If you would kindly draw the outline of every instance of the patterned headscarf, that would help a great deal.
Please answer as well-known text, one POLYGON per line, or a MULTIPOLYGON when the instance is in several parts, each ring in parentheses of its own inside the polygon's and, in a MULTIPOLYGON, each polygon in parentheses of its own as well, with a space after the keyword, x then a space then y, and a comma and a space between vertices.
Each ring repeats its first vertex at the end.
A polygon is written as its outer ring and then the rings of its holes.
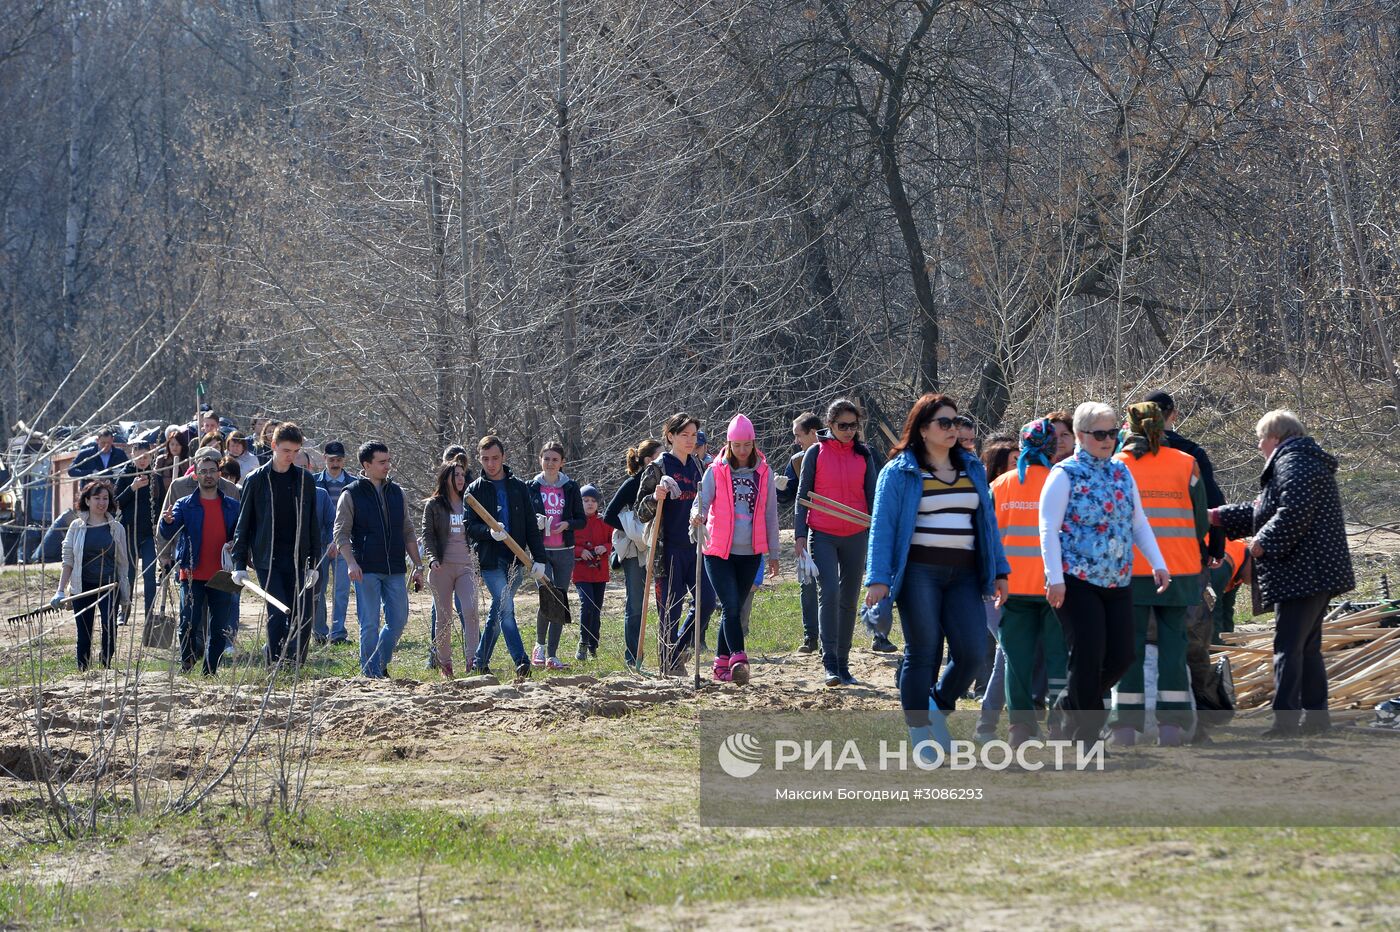
POLYGON ((1020 433, 1020 450, 1017 460, 1017 472, 1019 481, 1024 482, 1028 467, 1033 464, 1050 467, 1057 444, 1057 437, 1053 422, 1047 418, 1040 418, 1024 425, 1020 433))
POLYGON ((1128 435, 1122 447, 1136 458, 1140 458, 1148 453, 1155 453, 1161 448, 1167 419, 1159 406, 1153 402, 1142 402, 1128 406, 1128 435))

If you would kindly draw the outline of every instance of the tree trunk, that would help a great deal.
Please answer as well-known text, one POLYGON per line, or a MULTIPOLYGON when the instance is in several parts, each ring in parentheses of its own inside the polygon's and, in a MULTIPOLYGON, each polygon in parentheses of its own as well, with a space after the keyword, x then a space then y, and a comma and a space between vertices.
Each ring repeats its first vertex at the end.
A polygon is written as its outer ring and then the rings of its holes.
POLYGON ((578 387, 577 370, 578 235, 575 223, 572 157, 568 91, 568 0, 559 0, 558 86, 556 99, 561 197, 562 272, 564 289, 562 332, 562 378, 565 411, 564 440, 566 458, 572 460, 579 455, 581 448, 582 401, 578 387))

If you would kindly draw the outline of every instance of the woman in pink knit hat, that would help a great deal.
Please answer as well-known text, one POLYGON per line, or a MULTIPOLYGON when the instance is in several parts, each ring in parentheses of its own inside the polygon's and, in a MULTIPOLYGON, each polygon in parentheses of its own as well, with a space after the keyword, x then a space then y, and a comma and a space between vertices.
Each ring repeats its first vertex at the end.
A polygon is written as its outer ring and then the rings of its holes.
POLYGON ((703 544, 705 570, 721 606, 721 620, 716 646, 713 677, 719 682, 748 683, 750 673, 740 613, 766 554, 768 575, 778 574, 779 531, 776 493, 770 468, 755 444, 755 429, 746 415, 738 414, 729 422, 723 453, 705 473, 690 519, 703 544))

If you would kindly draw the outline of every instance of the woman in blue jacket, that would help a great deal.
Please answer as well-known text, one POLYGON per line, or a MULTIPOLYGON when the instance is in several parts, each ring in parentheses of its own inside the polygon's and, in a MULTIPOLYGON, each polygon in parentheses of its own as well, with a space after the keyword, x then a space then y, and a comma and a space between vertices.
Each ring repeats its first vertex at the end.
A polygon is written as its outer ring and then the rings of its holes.
POLYGON ((901 704, 914 742, 935 741, 946 748, 949 737, 943 718, 973 681, 982 663, 986 645, 984 595, 995 595, 998 609, 1008 596, 1009 565, 1005 557, 983 466, 974 454, 957 445, 956 404, 946 396, 930 393, 921 397, 908 413, 901 438, 877 482, 867 556, 866 604, 873 607, 889 597, 898 605, 905 644, 905 661, 900 683, 901 704), (933 693, 937 711, 930 715, 930 690, 946 638, 952 660, 933 693))

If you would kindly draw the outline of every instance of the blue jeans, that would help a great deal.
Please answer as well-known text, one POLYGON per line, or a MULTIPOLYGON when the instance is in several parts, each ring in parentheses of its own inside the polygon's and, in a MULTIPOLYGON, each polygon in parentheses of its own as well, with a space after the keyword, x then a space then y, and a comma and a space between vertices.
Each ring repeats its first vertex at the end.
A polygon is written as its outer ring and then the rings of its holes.
POLYGON ((510 570, 499 568, 481 570, 481 578, 490 595, 490 606, 486 625, 476 651, 475 666, 479 668, 488 666, 498 638, 504 630, 507 649, 516 667, 528 663, 529 659, 521 639, 515 616, 514 596, 523 581, 524 569, 512 563, 510 570))
POLYGON ((621 567, 623 571, 626 597, 624 623, 625 659, 628 664, 636 664, 636 647, 640 632, 642 605, 645 592, 645 568, 637 557, 621 560, 621 567))
POLYGON ((314 635, 332 640, 347 640, 346 618, 348 611, 350 588, 347 561, 338 555, 334 560, 322 561, 316 590, 314 635), (332 593, 332 611, 328 620, 326 597, 328 592, 332 593), (334 586, 330 586, 333 576, 334 586))
POLYGON ((951 711, 972 682, 983 662, 987 635, 986 615, 976 572, 910 561, 907 565, 901 589, 896 600, 905 642, 905 659, 900 683, 901 703, 911 728, 926 725, 934 671, 939 668, 945 637, 952 660, 933 693, 938 709, 951 711))
POLYGON ((727 656, 745 651, 744 631, 741 618, 743 606, 752 590, 757 572, 763 558, 761 554, 747 555, 732 554, 728 559, 707 555, 704 559, 706 573, 712 584, 721 608, 721 622, 716 642, 716 656, 727 656))
POLYGON ((394 650, 406 624, 408 613, 408 599, 405 574, 364 573, 361 581, 355 583, 355 590, 360 630, 360 659, 362 672, 366 677, 379 678, 388 677, 387 669, 394 650), (381 606, 383 611, 383 625, 379 624, 381 606))

